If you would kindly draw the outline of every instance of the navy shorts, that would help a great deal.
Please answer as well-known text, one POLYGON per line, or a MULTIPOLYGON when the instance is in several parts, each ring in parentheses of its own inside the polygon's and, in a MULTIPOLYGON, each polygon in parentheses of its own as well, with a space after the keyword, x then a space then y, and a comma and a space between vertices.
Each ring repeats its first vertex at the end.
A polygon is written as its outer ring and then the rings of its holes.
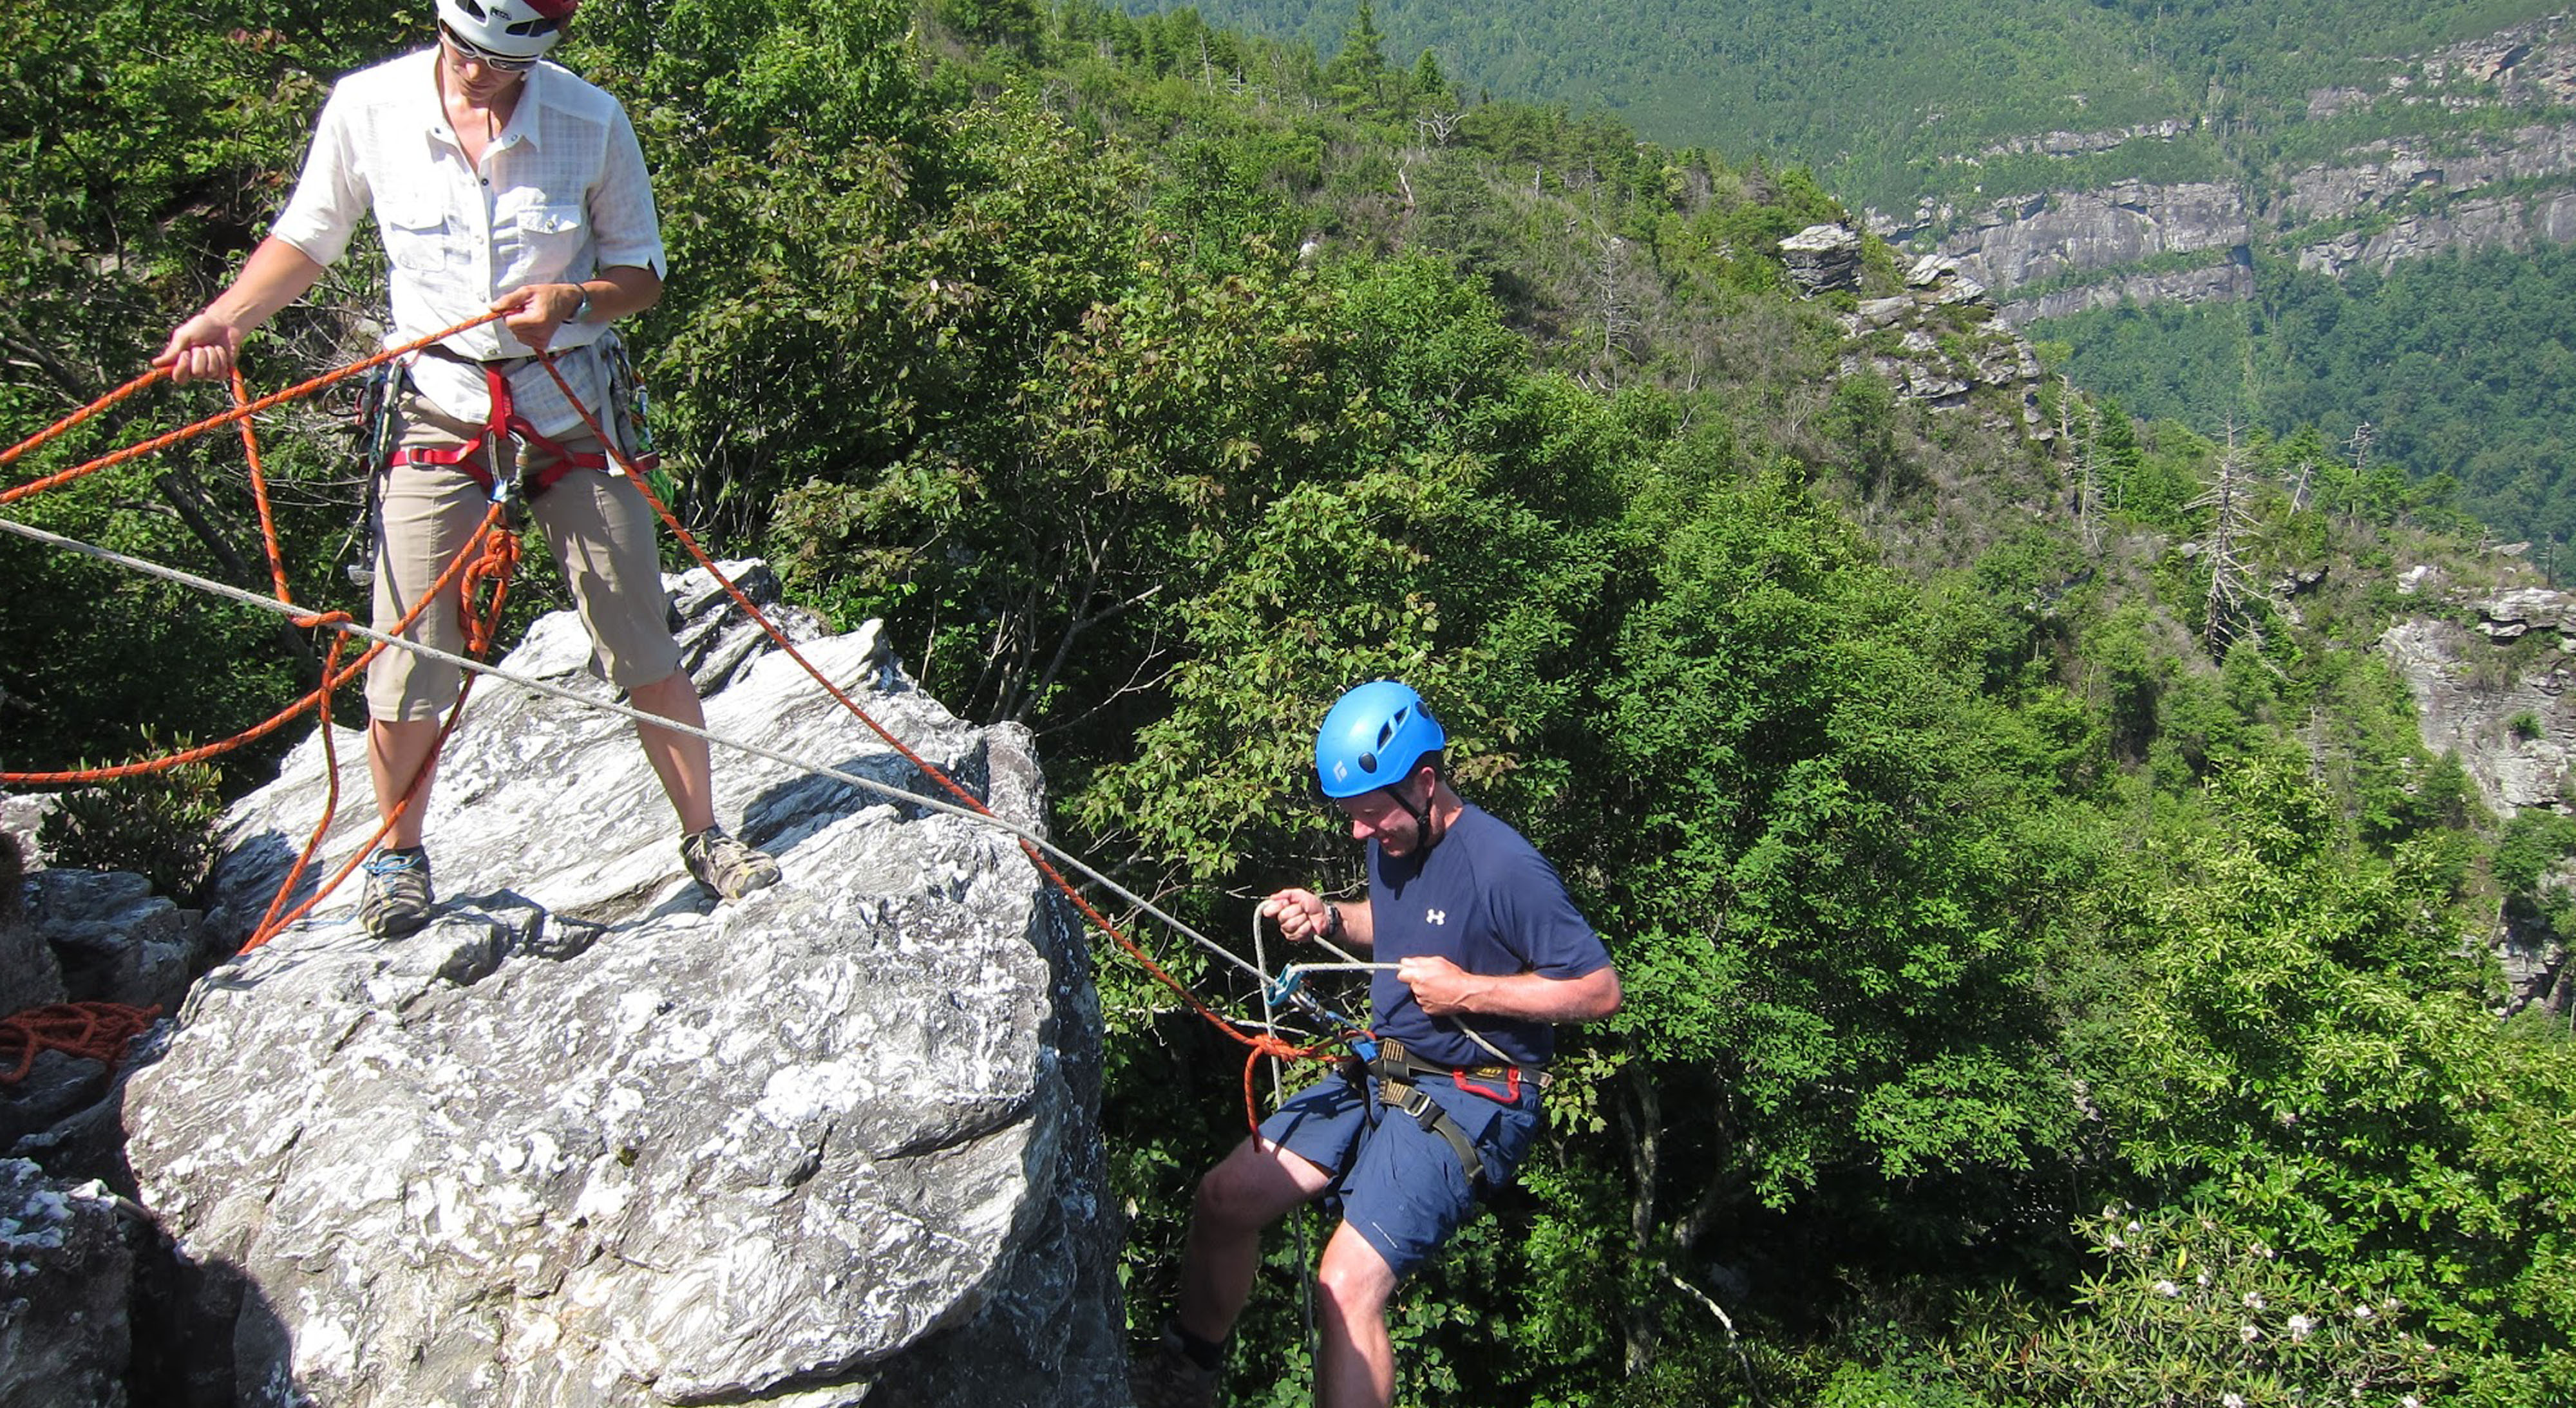
MULTIPOLYGON (((1385 1107, 1338 1073, 1292 1097, 1260 1126, 1260 1136, 1336 1175, 1324 1199, 1379 1252, 1399 1279, 1419 1267, 1464 1220, 1475 1205, 1477 1193, 1453 1144, 1402 1111, 1385 1107)), ((1498 1186, 1513 1177, 1538 1131, 1540 1093, 1535 1082, 1525 1083, 1516 1102, 1505 1103, 1459 1089, 1439 1077, 1427 1077, 1417 1085, 1466 1130, 1483 1157, 1487 1186, 1498 1186)))

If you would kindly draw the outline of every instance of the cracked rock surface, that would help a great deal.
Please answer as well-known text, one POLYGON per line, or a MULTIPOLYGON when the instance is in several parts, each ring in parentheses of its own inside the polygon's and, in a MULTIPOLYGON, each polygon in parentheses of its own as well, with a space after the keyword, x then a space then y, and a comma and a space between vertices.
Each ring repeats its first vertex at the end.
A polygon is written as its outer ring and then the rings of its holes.
MULTIPOLYGON (((352 1405, 1123 1403, 1115 1260, 1120 1229, 1096 1127, 1099 1022, 1080 932, 1004 832, 718 748, 718 814, 781 862, 782 883, 729 904, 710 901, 681 872, 675 824, 624 719, 484 681, 446 754, 427 834, 442 908, 421 934, 386 944, 355 927, 356 878, 310 919, 201 980, 165 1050, 127 1088, 134 1175, 193 1275, 186 1327, 204 1400, 352 1405)), ((712 731, 930 795, 933 787, 696 581, 673 586, 712 731)), ((830 638, 804 619, 805 654, 899 737, 1022 827, 1043 825, 1042 781, 1025 732, 965 726, 908 682, 868 630, 830 638)), ((233 812, 207 924, 237 941, 254 924, 319 812, 325 781, 318 738, 233 812)), ((505 667, 606 697, 583 671, 588 646, 569 617, 542 620, 505 667)), ((324 857, 336 866, 367 834, 358 739, 341 737, 342 815, 324 857)))

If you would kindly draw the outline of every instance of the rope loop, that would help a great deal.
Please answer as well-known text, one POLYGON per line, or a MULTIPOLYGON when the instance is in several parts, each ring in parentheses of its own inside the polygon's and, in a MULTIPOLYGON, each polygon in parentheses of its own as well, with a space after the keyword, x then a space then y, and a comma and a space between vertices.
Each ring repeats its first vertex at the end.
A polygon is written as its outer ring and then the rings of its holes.
POLYGON ((482 659, 492 648, 501 625, 507 593, 520 559, 521 548, 518 536, 499 523, 488 524, 462 579, 463 615, 467 653, 482 659), (475 603, 486 587, 490 589, 489 604, 478 608, 475 603))

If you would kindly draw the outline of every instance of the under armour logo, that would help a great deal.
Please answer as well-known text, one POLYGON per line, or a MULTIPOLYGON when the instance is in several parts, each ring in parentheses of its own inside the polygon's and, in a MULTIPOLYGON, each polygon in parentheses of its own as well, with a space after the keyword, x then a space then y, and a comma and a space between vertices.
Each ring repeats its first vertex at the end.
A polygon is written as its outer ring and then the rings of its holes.
POLYGON ((1445 911, 1438 909, 1426 909, 1425 922, 1434 925, 1445 925, 1445 911))

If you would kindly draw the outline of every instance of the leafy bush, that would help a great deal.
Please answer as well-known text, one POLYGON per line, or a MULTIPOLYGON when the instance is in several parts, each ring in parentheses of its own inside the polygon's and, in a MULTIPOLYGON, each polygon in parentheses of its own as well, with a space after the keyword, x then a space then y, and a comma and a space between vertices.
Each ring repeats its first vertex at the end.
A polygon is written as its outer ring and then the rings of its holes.
POLYGON ((68 867, 128 871, 146 876, 155 892, 186 904, 193 900, 215 857, 214 828, 223 811, 217 768, 205 763, 195 763, 64 794, 39 829, 39 840, 55 864, 68 867))
POLYGON ((1969 1349, 1964 1377, 2001 1398, 2038 1404, 2217 1405, 2233 1408, 2320 1403, 2418 1405, 2440 1390, 2446 1402, 2467 1377, 2457 1353, 2413 1328, 2406 1307, 2392 1298, 2359 1296, 2295 1266, 2254 1235, 2205 1210, 2112 1208, 2078 1226, 2105 1264, 2077 1290, 2077 1315, 2001 1317, 1969 1349))

